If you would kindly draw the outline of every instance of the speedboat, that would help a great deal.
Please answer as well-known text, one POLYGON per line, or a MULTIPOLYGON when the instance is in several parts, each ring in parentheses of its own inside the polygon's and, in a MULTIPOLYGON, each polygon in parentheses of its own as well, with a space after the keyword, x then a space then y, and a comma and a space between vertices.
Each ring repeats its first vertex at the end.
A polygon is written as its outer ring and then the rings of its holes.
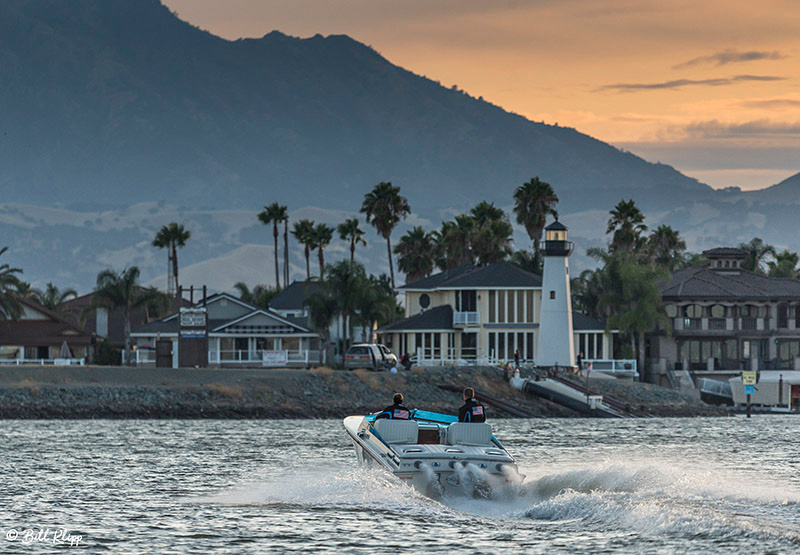
POLYGON ((500 495, 506 490, 520 484, 525 477, 519 473, 515 460, 494 436, 491 425, 487 423, 461 423, 455 416, 413 409, 409 420, 391 419, 376 419, 376 415, 349 416, 343 420, 344 427, 353 442, 359 462, 367 466, 376 466, 387 470, 425 495, 436 499, 445 496, 462 496, 488 498, 500 495))

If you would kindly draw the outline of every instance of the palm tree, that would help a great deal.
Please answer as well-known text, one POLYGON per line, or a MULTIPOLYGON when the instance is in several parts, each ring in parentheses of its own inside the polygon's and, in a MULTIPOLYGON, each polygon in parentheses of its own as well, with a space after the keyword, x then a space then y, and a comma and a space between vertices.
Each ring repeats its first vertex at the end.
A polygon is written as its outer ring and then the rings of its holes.
POLYGON ((399 194, 401 188, 392 186, 391 182, 380 182, 374 189, 365 195, 361 208, 361 212, 366 214, 366 222, 374 226, 377 231, 387 242, 387 249, 392 287, 395 287, 391 242, 391 233, 399 220, 404 219, 410 214, 410 208, 407 199, 399 194))
POLYGON ((350 262, 354 263, 354 254, 356 245, 360 243, 366 246, 366 242, 363 238, 365 233, 359 226, 359 220, 356 218, 351 218, 338 225, 337 230, 341 240, 348 241, 350 242, 350 262))
POLYGON ((284 288, 289 287, 290 275, 289 259, 288 242, 288 233, 289 235, 288 226, 289 219, 288 212, 286 217, 283 221, 284 225, 284 288))
POLYGON ((394 248, 394 252, 398 257, 398 269, 406 274, 406 282, 410 283, 431 275, 434 266, 433 251, 434 245, 431 234, 425 232, 421 226, 416 226, 403 236, 394 248))
POLYGON ((303 306, 308 308, 311 323, 314 328, 322 337, 326 354, 326 361, 331 361, 332 357, 330 351, 330 327, 333 323, 337 314, 338 306, 337 299, 324 290, 315 292, 308 296, 303 301, 303 306))
POLYGON ((134 310, 140 308, 153 308, 165 310, 169 303, 169 297, 154 287, 145 288, 139 285, 140 270, 135 265, 118 273, 110 269, 102 271, 98 274, 93 303, 97 306, 105 307, 110 311, 119 310, 123 316, 124 326, 126 360, 130 365, 131 341, 131 317, 134 310))
POLYGON ((541 274, 543 261, 540 253, 533 251, 523 250, 513 251, 507 260, 513 265, 528 272, 536 274, 541 274))
MULTIPOLYGON (((160 249, 167 248, 172 260, 172 274, 174 279, 175 291, 179 288, 177 248, 181 248, 185 246, 191 235, 190 231, 186 230, 184 226, 173 222, 161 228, 157 233, 151 245, 160 249)), ((169 291, 169 281, 168 283, 168 293, 169 291)))
MULTIPOLYGON (((17 275, 22 273, 22 269, 11 267, 9 264, 5 263, 0 266, 0 319, 4 320, 8 319, 17 320, 22 314, 22 308, 17 298, 20 281, 17 275)), ((0 251, 0 256, 8 250, 8 247, 3 247, 0 251)))
POLYGON ((357 262, 351 263, 345 259, 328 266, 325 271, 324 289, 334 298, 338 301, 337 312, 341 317, 341 336, 347 346, 349 342, 350 332, 355 309, 354 300, 364 286, 366 279, 366 272, 363 265, 357 262))
POLYGON ((451 269, 464 264, 474 264, 475 256, 472 250, 476 228, 476 222, 471 216, 464 214, 457 215, 454 222, 443 222, 440 230, 433 232, 432 236, 435 242, 434 252, 437 266, 443 270, 451 269))
POLYGON ((318 251, 318 257, 320 268, 320 280, 323 280, 324 264, 324 250, 330 243, 333 238, 334 229, 326 224, 317 224, 314 228, 314 243, 318 251))
POLYGON ((643 223, 645 218, 642 212, 635 206, 635 202, 631 199, 626 202, 623 198, 610 212, 611 217, 608 221, 607 233, 613 233, 610 250, 622 250, 628 252, 633 252, 639 247, 642 242, 642 234, 649 228, 643 223))
POLYGON ((357 318, 362 330, 362 337, 365 341, 372 342, 372 338, 367 331, 372 329, 375 324, 379 326, 398 319, 398 310, 395 295, 383 289, 378 278, 371 276, 364 280, 358 290, 354 303, 358 316, 357 318))
POLYGON ((476 230, 472 238, 472 251, 481 265, 491 264, 505 259, 511 253, 511 237, 514 232, 506 214, 502 209, 495 207, 493 203, 482 201, 470 210, 470 216, 475 220, 476 230))
POLYGON ((294 223, 292 233, 299 242, 304 245, 304 250, 307 272, 307 280, 310 280, 310 266, 309 262, 310 256, 310 251, 315 248, 315 237, 314 233, 315 227, 313 220, 304 219, 294 223))
POLYGON ((274 248, 275 279, 276 287, 280 287, 278 252, 278 237, 279 233, 278 228, 279 223, 288 221, 288 208, 275 202, 270 205, 265 207, 257 216, 260 222, 266 225, 272 224, 273 228, 274 248))
POLYGON ((682 261, 682 253, 686 248, 686 243, 680 237, 678 231, 673 229, 668 225, 661 225, 652 232, 647 241, 647 245, 648 257, 650 261, 671 271, 675 269, 682 261))
POLYGON ((540 180, 537 176, 515 190, 514 194, 516 219, 517 223, 524 226, 533 243, 535 252, 539 253, 539 244, 548 214, 557 217, 556 206, 559 200, 550 184, 540 180))
POLYGON ((31 291, 31 296, 35 302, 53 312, 64 315, 69 311, 68 307, 64 304, 70 297, 75 298, 78 296, 76 290, 69 288, 61 290, 51 282, 48 282, 44 291, 36 289, 31 291))
POLYGON ((262 284, 255 285, 252 290, 243 282, 237 282, 233 287, 238 291, 240 299, 248 304, 262 308, 268 309, 271 301, 281 290, 279 287, 272 287, 262 284))
POLYGON ((746 256, 742 264, 742 268, 758 273, 763 274, 762 262, 767 255, 775 255, 775 250, 773 246, 765 243, 762 239, 756 237, 747 243, 740 243, 738 248, 746 251, 746 256))
POLYGON ((782 252, 774 254, 774 261, 768 262, 768 273, 769 277, 793 278, 798 278, 798 271, 797 266, 799 258, 797 253, 791 252, 786 249, 782 252))

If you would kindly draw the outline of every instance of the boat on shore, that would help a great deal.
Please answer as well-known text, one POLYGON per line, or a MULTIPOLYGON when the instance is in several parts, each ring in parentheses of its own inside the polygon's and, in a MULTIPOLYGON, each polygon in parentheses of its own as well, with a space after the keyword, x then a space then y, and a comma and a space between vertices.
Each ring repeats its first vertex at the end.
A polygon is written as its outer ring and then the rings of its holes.
POLYGON ((455 416, 413 409, 409 420, 389 419, 376 419, 376 415, 349 416, 343 420, 344 427, 353 442, 358 459, 363 465, 383 468, 428 497, 439 498, 443 496, 458 497, 462 496, 488 498, 495 496, 521 483, 524 478, 519 472, 515 460, 494 436, 489 423, 461 423, 455 416))

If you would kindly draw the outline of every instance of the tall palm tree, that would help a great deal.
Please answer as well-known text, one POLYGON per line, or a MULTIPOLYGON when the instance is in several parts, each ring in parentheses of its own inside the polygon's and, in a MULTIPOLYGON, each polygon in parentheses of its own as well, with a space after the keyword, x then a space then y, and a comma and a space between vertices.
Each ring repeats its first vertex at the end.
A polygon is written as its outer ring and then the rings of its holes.
POLYGON ((169 297, 154 287, 145 288, 139 285, 140 270, 137 266, 131 266, 118 273, 110 269, 102 271, 98 274, 93 302, 97 306, 105 307, 110 311, 119 310, 123 316, 124 326, 126 361, 131 362, 131 316, 135 309, 142 308, 154 308, 164 311, 169 304, 169 297))
POLYGON ((768 277, 794 278, 798 278, 798 271, 797 267, 799 258, 798 253, 791 252, 785 249, 784 251, 774 254, 774 261, 768 261, 768 277))
POLYGON ((671 271, 675 269, 682 261, 682 254, 686 247, 686 243, 681 239, 678 231, 671 228, 671 226, 662 224, 657 229, 652 232, 647 241, 647 245, 648 257, 650 261, 671 271))
POLYGON ((443 222, 440 230, 433 232, 432 236, 435 242, 434 252, 437 266, 443 270, 451 269, 464 264, 471 264, 475 262, 475 255, 472 250, 476 228, 475 219, 465 214, 460 214, 451 222, 443 222))
POLYGON ((768 244, 758 237, 754 237, 749 243, 740 243, 738 248, 747 252, 746 256, 742 264, 742 268, 758 273, 763 273, 762 263, 767 255, 775 255, 775 248, 768 244))
POLYGON ((310 266, 309 262, 310 256, 310 251, 315 248, 315 236, 314 231, 315 229, 314 220, 303 219, 293 224, 292 234, 297 240, 299 242, 304 245, 304 250, 307 272, 307 280, 310 280, 310 266))
POLYGON ((354 302, 357 314, 357 320, 361 327, 362 337, 366 342, 372 342, 372 338, 367 330, 372 330, 375 324, 381 326, 398 318, 397 302, 394 294, 385 290, 375 276, 369 276, 358 289, 354 302))
POLYGON ((642 243, 642 234, 649 228, 643 223, 645 218, 642 212, 635 206, 635 202, 631 199, 626 202, 623 198, 610 212, 611 217, 608 221, 607 233, 613 233, 610 249, 611 251, 620 250, 631 253, 635 251, 642 243))
POLYGON ((326 355, 325 359, 329 363, 333 360, 330 351, 330 327, 333 323, 336 317, 338 309, 338 300, 328 292, 324 290, 315 292, 308 296, 303 301, 303 306, 309 310, 309 314, 312 326, 322 337, 324 348, 326 355))
POLYGON ((366 246, 366 242, 363 238, 365 233, 359 226, 359 220, 356 218, 351 218, 338 225, 337 230, 341 240, 348 241, 350 242, 350 262, 354 263, 354 254, 356 245, 360 243, 366 246))
MULTIPOLYGON (((178 271, 178 262, 177 249, 184 247, 191 236, 190 231, 186 230, 183 226, 173 222, 164 226, 157 232, 151 245, 160 249, 168 249, 172 262, 172 271, 176 293, 179 286, 178 271)), ((169 282, 168 284, 168 293, 169 291, 169 282)))
POLYGON ((313 236, 315 245, 318 250, 318 255, 320 270, 320 280, 323 279, 324 265, 324 250, 330 243, 333 237, 334 229, 326 224, 317 224, 314 228, 313 236))
POLYGON ((434 265, 434 259, 433 254, 434 244, 431 234, 425 232, 421 226, 416 226, 402 237, 394 248, 394 252, 398 257, 398 269, 406 274, 406 282, 410 283, 431 275, 434 265))
POLYGON ((341 336, 347 346, 349 342, 350 332, 355 309, 354 300, 364 286, 366 279, 366 272, 363 265, 357 262, 351 263, 345 259, 333 264, 329 264, 325 271, 324 289, 338 301, 337 313, 341 316, 341 336))
POLYGON ((549 183, 542 181, 537 176, 516 189, 514 193, 515 204, 514 209, 517 223, 525 227, 526 231, 533 243, 534 251, 538 253, 541 236, 548 215, 557 216, 556 206, 559 200, 552 187, 549 183))
POLYGON ((471 209, 470 215, 475 221, 476 229, 472 239, 472 251, 481 265, 491 264, 505 259, 511 251, 511 237, 513 233, 513 229, 505 212, 491 203, 483 201, 471 209))
POLYGON ((288 240, 288 233, 289 235, 288 225, 289 219, 288 212, 286 218, 283 220, 284 226, 284 288, 289 287, 290 275, 289 259, 288 240))
POLYGON ((36 289, 32 290, 31 296, 35 302, 53 312, 60 314, 66 314, 69 310, 65 303, 68 299, 78 297, 77 293, 74 289, 68 288, 62 290, 49 281, 44 291, 36 289))
MULTIPOLYGON (((9 264, 5 263, 0 266, 0 319, 9 319, 16 320, 22 315, 22 308, 17 298, 20 281, 17 275, 22 273, 22 269, 11 267, 9 264)), ((0 256, 8 250, 8 247, 3 247, 0 251, 0 256)))
POLYGON ((238 282, 233 286, 238 292, 241 300, 251 305, 267 309, 271 301, 281 290, 279 287, 272 287, 262 284, 255 285, 252 290, 243 282, 238 282))
POLYGON ((265 207, 257 216, 260 222, 266 225, 272 224, 273 228, 274 248, 275 279, 276 287, 280 287, 278 252, 278 238, 279 234, 278 227, 279 223, 288 221, 288 208, 275 202, 265 207))
POLYGON ((399 221, 406 218, 410 213, 410 209, 407 199, 400 195, 400 188, 392 186, 391 182, 381 182, 366 194, 360 211, 366 214, 367 223, 373 226, 377 231, 387 242, 387 249, 392 287, 395 288, 394 272, 391 243, 391 232, 399 221))

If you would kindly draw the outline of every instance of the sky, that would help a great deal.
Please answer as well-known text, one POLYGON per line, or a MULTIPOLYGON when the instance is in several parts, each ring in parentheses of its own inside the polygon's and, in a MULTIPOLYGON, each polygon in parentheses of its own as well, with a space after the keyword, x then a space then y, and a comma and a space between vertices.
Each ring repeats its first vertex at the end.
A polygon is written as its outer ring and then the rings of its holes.
POLYGON ((796 0, 692 0, 224 0, 164 0, 182 19, 224 38, 260 37, 275 29, 292 36, 346 34, 373 47, 391 62, 536 121, 571 127, 655 162, 663 162, 714 187, 763 188, 800 172, 800 3, 796 0))

